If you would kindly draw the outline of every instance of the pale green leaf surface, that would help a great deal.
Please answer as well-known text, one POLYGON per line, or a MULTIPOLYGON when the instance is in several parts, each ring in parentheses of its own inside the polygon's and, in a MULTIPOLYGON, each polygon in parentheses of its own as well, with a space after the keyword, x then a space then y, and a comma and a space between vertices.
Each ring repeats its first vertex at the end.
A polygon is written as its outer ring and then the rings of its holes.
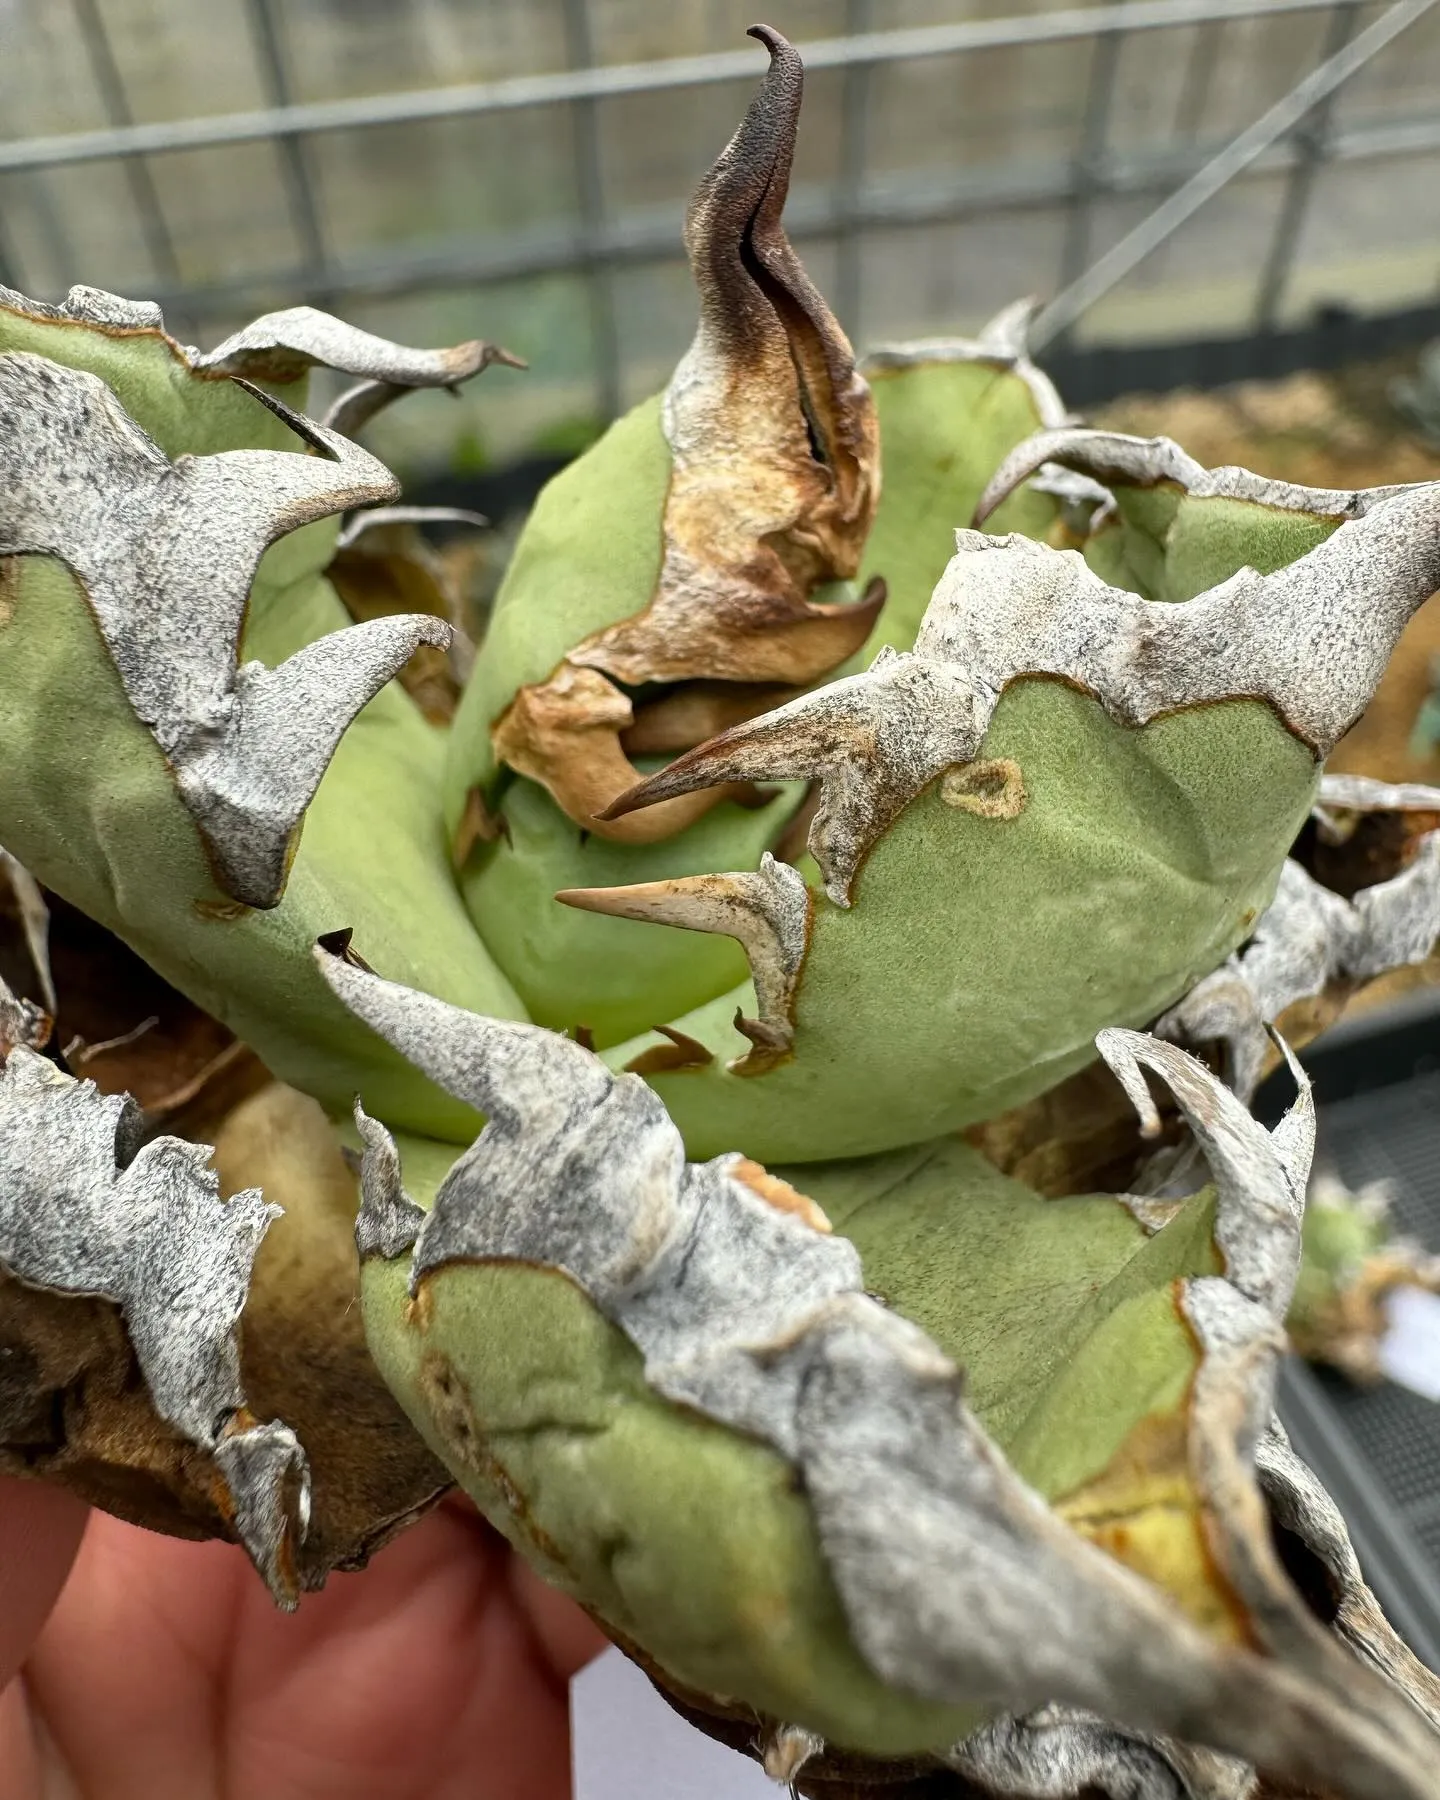
POLYGON ((545 681, 580 642, 605 627, 643 611, 656 591, 661 567, 663 515, 670 477, 671 455, 662 431, 659 395, 628 412, 588 451, 551 480, 538 497, 505 574, 475 668, 452 724, 445 774, 444 809, 448 828, 453 835, 471 786, 488 786, 497 771, 489 730, 521 686, 545 681))
MULTIPOLYGON (((935 585, 955 550, 955 530, 970 525, 979 494, 1007 452, 1041 427, 1034 400, 1022 377, 987 363, 955 361, 872 371, 869 376, 879 420, 882 467, 881 497, 858 575, 862 584, 878 574, 889 584, 886 606, 854 666, 867 667, 882 646, 910 649, 935 585)), ((986 529, 1043 538, 1057 513, 1054 500, 1024 487, 998 510, 986 529)))
POLYGON ((758 810, 724 804, 684 831, 654 845, 618 845, 580 830, 538 785, 518 778, 507 787, 499 807, 509 834, 474 854, 460 880, 464 897, 491 954, 522 997, 533 1020, 563 1031, 584 1024, 602 1048, 672 1020, 741 983, 748 974, 744 953, 732 939, 709 934, 670 932, 641 939, 628 922, 560 905, 553 897, 559 889, 643 882, 756 865, 799 800, 793 787, 758 810))
MULTIPOLYGON (((652 1077, 696 1158, 739 1145, 763 1161, 810 1161, 859 1155, 961 1129, 1039 1094, 1092 1059, 1094 1034, 1106 1024, 1146 1025, 1243 940, 1271 898, 1285 854, 1308 814, 1316 776, 1314 758, 1261 703, 1238 701, 1187 711, 1135 731, 1112 723, 1096 702, 1054 681, 1015 683, 1001 698, 981 753, 1018 762, 1029 798, 1018 819, 995 821, 946 806, 933 788, 909 805, 871 852, 847 910, 817 898, 811 944, 799 982, 794 1059, 760 1075, 736 1077, 724 1064, 652 1077)), ((672 929, 626 921, 634 935, 672 929)))
MULTIPOLYGON (((773 1717, 800 1720, 836 1743, 881 1755, 936 1746, 975 1721, 884 1688, 855 1653, 803 1500, 775 1452, 659 1397, 645 1386, 640 1355, 563 1275, 514 1264, 463 1265, 428 1276, 419 1309, 408 1308, 404 1259, 367 1262, 362 1285, 372 1354, 418 1427, 489 1516, 552 1579, 579 1596, 681 1682, 708 1694, 738 1694, 773 1717)), ((1095 1405, 1059 1416, 1028 1477, 1049 1495, 1101 1471, 1138 1422, 1157 1407, 1175 1408, 1194 1369, 1195 1347, 1178 1326, 1169 1290, 1177 1276, 1214 1267, 1209 1196, 1199 1196, 1154 1240, 1108 1195, 1048 1203, 994 1171, 978 1154, 953 1140, 851 1164, 791 1172, 861 1250, 867 1287, 923 1326, 967 1371, 967 1399, 1000 1442, 1040 1411, 1057 1385, 1070 1398, 1094 1354, 1109 1381, 1095 1405), (1112 1320, 1123 1321, 1118 1370, 1112 1320)), ((400 1140, 406 1190, 426 1205, 438 1174, 437 1148, 400 1140)))
MULTIPOLYGON (((227 918, 197 834, 156 744, 134 715, 74 577, 51 559, 22 558, 12 614, 0 628, 0 840, 42 881, 117 934, 178 988, 249 1042, 277 1075, 341 1109, 360 1091, 375 1111, 399 1124, 458 1139, 473 1135, 475 1115, 442 1093, 357 1022, 334 998, 314 967, 311 944, 319 933, 351 925, 358 946, 381 971, 478 1011, 523 1018, 523 1007, 479 945, 450 878, 435 795, 443 743, 393 683, 365 708, 345 736, 309 812, 285 896, 273 911, 227 918)), ((285 601, 290 629, 303 642, 334 620, 339 601, 317 580, 285 601)))

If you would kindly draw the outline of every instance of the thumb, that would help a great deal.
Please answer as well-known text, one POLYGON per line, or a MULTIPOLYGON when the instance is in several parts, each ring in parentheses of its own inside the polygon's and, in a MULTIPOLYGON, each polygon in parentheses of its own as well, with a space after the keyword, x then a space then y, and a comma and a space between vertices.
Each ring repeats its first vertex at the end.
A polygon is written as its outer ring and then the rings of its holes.
POLYGON ((75 1496, 47 1484, 0 1475, 0 1691, 5 1687, 27 1657, 66 1580, 83 1534, 88 1508, 75 1496))

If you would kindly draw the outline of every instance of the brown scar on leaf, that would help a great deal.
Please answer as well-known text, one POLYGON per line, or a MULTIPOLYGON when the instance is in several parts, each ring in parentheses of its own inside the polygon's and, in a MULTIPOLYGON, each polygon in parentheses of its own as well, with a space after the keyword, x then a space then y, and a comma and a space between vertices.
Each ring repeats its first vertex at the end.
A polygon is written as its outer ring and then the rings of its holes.
POLYGON ((452 846, 452 865, 458 871, 463 869, 477 845, 493 843, 509 835, 508 823, 503 814, 491 810, 481 789, 472 785, 466 795, 464 806, 452 846))
POLYGON ((828 1234, 833 1229, 827 1216, 815 1201, 753 1160, 742 1156, 729 1168, 729 1174, 778 1210, 795 1215, 817 1231, 828 1234))
MULTIPOLYGON (((674 1072, 683 1069, 707 1066, 714 1061, 713 1053, 696 1039, 667 1025, 656 1025, 653 1029, 670 1042, 666 1044, 652 1046, 638 1054, 624 1065, 625 1072, 641 1075, 674 1072)), ((593 1048, 593 1042, 585 1047, 593 1048)))
MULTIPOLYGON (((522 692, 532 714, 553 689, 573 705, 575 671, 585 669, 629 687, 694 681, 803 686, 822 678, 862 647, 885 601, 884 583, 872 580, 860 600, 838 604, 811 599, 817 588, 854 577, 879 495, 878 428, 873 403, 848 341, 801 266, 780 223, 790 177, 803 84, 803 67, 795 49, 770 27, 750 31, 770 50, 771 68, 740 126, 697 191, 687 218, 685 240, 701 302, 700 328, 666 391, 662 419, 673 464, 662 524, 663 550, 659 581, 643 609, 581 641, 547 682, 522 692)), ((491 729, 497 756, 544 783, 573 819, 584 824, 637 782, 619 737, 601 769, 593 761, 598 742, 553 744, 543 776, 513 760, 527 751, 526 734, 513 715, 520 697, 491 729)), ((607 683, 584 691, 622 734, 635 722, 619 713, 622 696, 607 683)), ((663 815, 643 841, 671 836, 699 812, 663 815)))
POLYGON ((1011 759, 989 759, 960 765, 946 772, 940 782, 940 796, 946 805, 987 819, 1010 820, 1018 817, 1025 806, 1027 795, 1019 765, 1011 759))

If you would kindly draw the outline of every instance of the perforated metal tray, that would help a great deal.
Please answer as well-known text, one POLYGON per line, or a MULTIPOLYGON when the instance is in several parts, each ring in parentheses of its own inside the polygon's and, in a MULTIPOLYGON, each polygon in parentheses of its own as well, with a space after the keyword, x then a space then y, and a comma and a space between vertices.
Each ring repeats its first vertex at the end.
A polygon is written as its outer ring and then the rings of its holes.
MULTIPOLYGON (((1292 1361, 1282 1375, 1278 1408, 1298 1454, 1316 1470, 1344 1514, 1367 1578, 1395 1627, 1424 1661, 1440 1672, 1440 1406, 1388 1381, 1367 1389, 1292 1361)), ((1352 1188, 1383 1177, 1391 1184, 1395 1227, 1440 1254, 1440 1009, 1422 1004, 1388 1025, 1353 1028, 1308 1057, 1319 1103, 1320 1153, 1352 1188)))

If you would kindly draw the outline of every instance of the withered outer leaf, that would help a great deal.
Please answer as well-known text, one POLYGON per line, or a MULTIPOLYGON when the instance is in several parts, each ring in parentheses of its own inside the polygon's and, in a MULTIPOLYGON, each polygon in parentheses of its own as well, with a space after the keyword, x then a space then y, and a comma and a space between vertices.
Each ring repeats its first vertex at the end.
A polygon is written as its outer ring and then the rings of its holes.
POLYGON ((219 1506, 282 1606, 296 1602, 298 1553, 306 1531, 309 1503, 307 1461, 294 1433, 280 1421, 257 1423, 245 1407, 235 1334, 259 1243, 277 1210, 251 1189, 222 1204, 208 1148, 165 1136, 140 1144, 141 1114, 128 1097, 100 1095, 91 1082, 78 1082, 32 1051, 16 1045, 0 1074, 0 1271, 48 1294, 97 1297, 118 1306, 156 1418, 209 1457, 221 1492, 219 1506))
POLYGON ((1261 476, 1237 465, 1207 469, 1168 437, 1147 438, 1077 426, 1067 426, 1038 433, 1014 449, 998 468, 977 505, 974 524, 981 525, 1016 488, 1043 469, 1059 466, 1105 486, 1111 483, 1145 486, 1173 485, 1198 498, 1225 498, 1345 520, 1360 518, 1383 501, 1430 484, 1398 484, 1358 490, 1325 490, 1261 476))
POLYGON ((1071 1709, 1051 1706, 1024 1717, 997 1719, 953 1748, 946 1759, 950 1767, 997 1800, 1072 1800, 1075 1796, 1099 1793, 1116 1800, 1251 1800, 1255 1785, 1254 1771, 1243 1762, 1171 1740, 1122 1732, 1106 1721, 1071 1709))
POLYGON ((412 1427, 368 1354, 359 1303, 355 1226, 359 1184, 330 1121, 315 1100, 273 1082, 237 1106, 214 1135, 214 1162, 223 1195, 257 1187, 283 1210, 259 1247, 239 1328, 241 1377, 253 1412, 285 1418, 305 1447, 311 1482, 311 1513, 299 1565, 304 1588, 319 1588, 332 1570, 362 1567, 373 1552, 429 1508, 452 1482, 412 1427))
POLYGON ((390 615, 415 613, 441 617, 452 627, 449 648, 423 644, 399 673, 398 680, 432 723, 448 723, 473 664, 476 647, 465 629, 463 598, 444 561, 417 528, 430 523, 484 528, 488 522, 483 515, 466 509, 404 505, 366 509, 353 515, 342 528, 336 542, 336 553, 324 572, 353 619, 359 622, 390 615))
POLYGON ((1089 692, 1120 723, 1136 727, 1178 710, 1239 696, 1267 701, 1290 731, 1323 757, 1360 714, 1405 623, 1440 582, 1440 484, 1429 484, 1386 499, 1293 564, 1264 577, 1249 569, 1183 604, 1157 603, 1107 585, 1074 550, 1058 551, 1015 534, 993 538, 977 531, 957 531, 957 551, 935 591, 912 653, 881 652, 868 671, 822 688, 701 745, 622 796, 609 810, 616 816, 727 780, 818 779, 822 797, 808 838, 833 902, 844 906, 865 853, 909 801, 945 769, 974 761, 1003 688, 1026 675, 1049 675, 1089 692))
MULTIPOLYGON (((1285 863, 1274 902, 1262 917, 1248 946, 1207 977, 1156 1023, 1156 1033, 1184 1044, 1223 1043, 1227 1050, 1229 1084, 1247 1102, 1274 1061, 1266 1026, 1279 1021, 1284 1026, 1304 1012, 1305 1037, 1313 1035, 1363 983, 1401 967, 1423 963, 1440 944, 1440 828, 1417 836, 1407 865, 1388 879, 1360 889, 1351 900, 1328 890, 1292 858, 1285 863)), ((1322 828, 1340 808, 1356 812, 1412 812, 1425 822, 1440 815, 1440 791, 1417 786, 1394 788, 1353 776, 1323 777, 1316 813, 1322 828)))
POLYGON ((1436 1729, 1440 1732, 1440 1676, 1423 1664, 1390 1626, 1364 1580, 1341 1514, 1310 1468, 1295 1455, 1281 1424, 1273 1418, 1256 1445, 1256 1475, 1276 1523, 1299 1539, 1318 1560, 1326 1573, 1334 1615, 1332 1631, 1361 1659, 1407 1694, 1436 1729))
MULTIPOLYGON (((681 1139, 654 1094, 634 1076, 615 1076, 580 1046, 538 1028, 472 1016, 321 953, 326 976, 351 1009, 433 1077, 487 1112, 491 1123, 445 1178, 413 1247, 411 1287, 451 1260, 519 1259, 564 1271, 642 1352, 655 1391, 768 1443, 795 1464, 858 1648, 882 1678, 909 1692, 1021 1714, 1053 1702, 1116 1720, 1131 1731, 1200 1740, 1286 1777, 1319 1783, 1351 1800, 1423 1800, 1432 1794, 1437 1740, 1405 1699, 1338 1648, 1320 1653, 1273 1597, 1250 1506, 1215 1531, 1227 1572, 1265 1605, 1264 1634, 1296 1636, 1305 1656, 1304 1672, 1204 1637, 1160 1593, 1072 1532, 1016 1477, 964 1405, 959 1372, 920 1329, 866 1296, 855 1246, 774 1208, 736 1176, 734 1155, 687 1166, 681 1139)), ((1213 1340, 1219 1386, 1199 1436, 1204 1449, 1243 1468, 1250 1411, 1268 1400, 1275 1308, 1293 1277, 1310 1122, 1303 1107, 1271 1139, 1205 1071, 1172 1047, 1117 1030, 1100 1043, 1140 1099, 1139 1056, 1166 1076, 1218 1166, 1220 1234, 1232 1276, 1190 1286, 1193 1313, 1213 1340), (1257 1321, 1262 1349, 1236 1369, 1231 1345, 1251 1350, 1257 1321), (1224 1337, 1230 1305, 1242 1309, 1236 1334, 1224 1337)), ((362 1176, 362 1207, 394 1208, 394 1157, 370 1150, 362 1176)))
POLYGON ((599 809, 633 781, 635 772, 619 746, 620 719, 605 794, 578 767, 595 759, 595 734, 623 699, 612 686, 699 680, 805 685, 839 665, 865 642, 884 599, 883 583, 873 583, 859 602, 835 604, 810 599, 817 586, 855 575, 880 491, 878 431, 872 400, 844 334, 797 259, 782 226, 803 87, 803 67, 796 49, 768 26, 750 28, 771 53, 770 70, 739 128, 699 188, 686 219, 686 244, 701 301, 700 328, 665 393, 662 427, 672 455, 659 583, 642 610, 581 640, 547 681, 522 690, 491 730, 498 757, 543 784, 576 822, 620 841, 647 841, 682 828, 697 810, 674 811, 652 828, 606 816, 599 809), (553 732, 554 709, 542 704, 550 688, 564 682, 568 697, 583 692, 590 710, 573 724, 577 742, 538 755, 529 738, 542 722, 553 732), (573 671, 596 671, 582 691, 573 671))
POLYGON ((275 669, 236 662, 249 585, 262 552, 272 541, 299 526, 397 491, 390 473, 365 451, 252 389, 316 454, 245 450, 170 461, 98 378, 22 352, 0 356, 0 465, 6 484, 0 555, 48 555, 61 559, 81 583, 131 704, 167 759, 225 894, 250 906, 270 907, 280 899, 301 819, 345 727, 421 643, 447 643, 448 626, 412 614, 359 625, 309 644, 275 669))

